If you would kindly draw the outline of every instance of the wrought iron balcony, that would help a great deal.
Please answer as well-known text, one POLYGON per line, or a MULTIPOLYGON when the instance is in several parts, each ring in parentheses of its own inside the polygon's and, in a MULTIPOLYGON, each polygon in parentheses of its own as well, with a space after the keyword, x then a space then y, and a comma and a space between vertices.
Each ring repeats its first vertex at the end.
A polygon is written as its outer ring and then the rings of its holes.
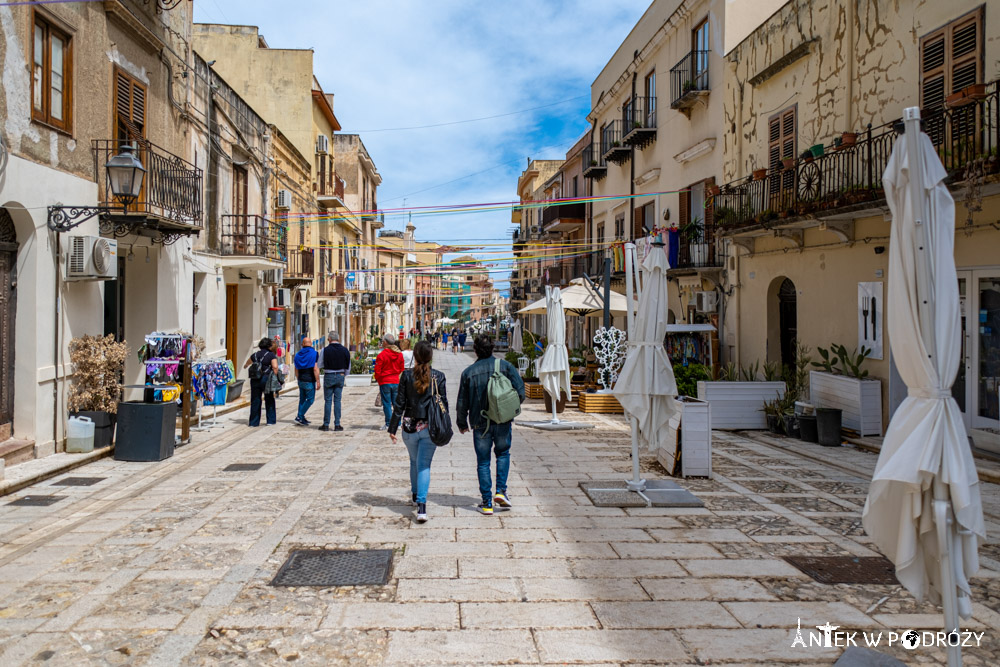
POLYGON ((606 174, 607 170, 606 162, 603 156, 603 152, 599 149, 599 145, 593 143, 583 148, 582 155, 583 177, 601 180, 606 174))
POLYGON ((629 159, 631 152, 630 148, 622 143, 622 125, 621 120, 613 120, 603 128, 601 140, 601 149, 602 155, 606 161, 620 165, 629 159))
POLYGON ((300 249, 296 250, 291 250, 288 254, 287 266, 284 275, 284 281, 287 283, 307 283, 312 281, 315 276, 315 257, 313 249, 300 249))
POLYGON ((708 95, 710 89, 709 70, 709 60, 711 51, 705 50, 693 50, 670 70, 671 98, 671 108, 685 110, 694 105, 700 98, 708 95))
POLYGON ((566 203, 556 203, 546 206, 542 211, 542 224, 546 232, 565 231, 572 231, 583 224, 585 217, 585 204, 581 202, 570 202, 566 203))
POLYGON ((287 227, 283 224, 272 221, 258 215, 231 214, 222 216, 221 255, 228 256, 254 257, 281 262, 287 262, 287 227))
POLYGON ((147 141, 127 142, 116 140, 94 140, 91 145, 95 160, 94 175, 98 185, 100 202, 106 205, 115 203, 105 166, 109 159, 121 152, 122 146, 135 144, 134 153, 142 163, 146 171, 139 200, 128 207, 129 217, 133 216, 146 227, 170 233, 197 233, 203 226, 203 171, 183 159, 147 141))
POLYGON ((326 208, 336 205, 338 202, 343 205, 345 193, 345 181, 341 178, 335 172, 331 172, 327 178, 321 178, 317 184, 317 202, 326 208))
MULTIPOLYGON (((774 160, 767 171, 725 184, 714 198, 714 221, 721 233, 729 234, 788 225, 797 222, 804 216, 819 218, 880 208, 885 204, 882 177, 902 125, 899 120, 874 128, 870 126, 862 133, 846 133, 830 146, 818 145, 796 157, 774 160)), ((992 179, 1000 170, 1000 92, 996 81, 966 103, 922 111, 923 125, 949 175, 949 185, 966 181, 970 176, 979 180, 992 179)))
POLYGON ((656 139, 657 124, 656 111, 656 97, 636 96, 623 106, 623 121, 624 132, 623 143, 641 149, 656 139))

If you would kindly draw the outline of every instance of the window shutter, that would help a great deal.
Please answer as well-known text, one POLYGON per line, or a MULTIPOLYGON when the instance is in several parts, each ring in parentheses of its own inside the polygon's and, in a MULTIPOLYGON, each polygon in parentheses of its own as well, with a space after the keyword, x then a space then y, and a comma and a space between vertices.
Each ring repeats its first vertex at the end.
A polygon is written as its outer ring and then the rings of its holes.
POLYGON ((979 82, 979 56, 981 49, 979 45, 979 16, 977 11, 973 16, 961 21, 952 29, 951 50, 951 83, 950 92, 957 92, 968 86, 979 82))
MULTIPOLYGON (((705 199, 705 207, 703 213, 704 234, 703 239, 708 246, 708 259, 710 265, 714 265, 715 255, 716 250, 715 246, 714 211, 714 197, 708 195, 705 199)), ((715 178, 712 177, 704 180, 704 184, 706 191, 715 183, 715 178)))
POLYGON ((644 237, 643 227, 644 225, 644 207, 635 207, 634 212, 632 238, 634 240, 644 237))
POLYGON ((690 213, 691 195, 690 190, 684 190, 679 193, 679 203, 678 220, 680 225, 687 224, 690 220, 690 213))
POLYGON ((929 110, 939 108, 944 105, 945 92, 945 63, 946 59, 945 38, 945 29, 924 39, 921 48, 921 106, 929 110))
POLYGON ((115 114, 119 124, 125 128, 130 140, 136 140, 144 138, 145 118, 145 87, 120 70, 115 69, 115 114))

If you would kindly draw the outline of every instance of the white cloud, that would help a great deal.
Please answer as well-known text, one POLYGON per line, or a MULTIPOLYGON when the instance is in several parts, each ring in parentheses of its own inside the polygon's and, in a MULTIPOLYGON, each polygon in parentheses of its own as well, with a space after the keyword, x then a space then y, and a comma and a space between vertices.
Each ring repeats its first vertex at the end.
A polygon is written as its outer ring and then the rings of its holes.
MULTIPOLYGON (((324 2, 317 0, 275 3, 271 0, 201 0, 195 4, 195 21, 258 25, 272 48, 314 48, 316 73, 326 91, 336 94, 335 111, 346 133, 358 131, 384 178, 378 201, 382 207, 400 206, 405 194, 407 206, 502 201, 515 199, 516 180, 528 157, 559 158, 587 128, 588 97, 527 113, 473 123, 398 132, 363 132, 369 130, 439 123, 495 115, 588 95, 590 84, 649 4, 649 0, 617 0, 474 2, 463 0, 364 0, 360 2, 324 2), (434 189, 426 188, 487 169, 485 173, 434 189)), ((431 240, 509 239, 510 212, 499 212, 415 219, 419 238, 431 240)), ((387 226, 403 226, 403 221, 387 219, 387 226)))

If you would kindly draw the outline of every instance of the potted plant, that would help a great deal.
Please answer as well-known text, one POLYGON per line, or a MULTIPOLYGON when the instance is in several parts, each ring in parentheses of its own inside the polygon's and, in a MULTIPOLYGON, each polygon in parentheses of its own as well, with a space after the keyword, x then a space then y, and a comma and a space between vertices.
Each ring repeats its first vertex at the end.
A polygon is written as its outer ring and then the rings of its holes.
POLYGON ((853 132, 843 132, 841 136, 841 148, 848 148, 856 145, 857 137, 857 133, 853 132))
POLYGON ((597 166, 597 164, 598 164, 596 160, 591 160, 590 162, 590 166, 593 167, 597 166))
POLYGON ((370 386, 373 378, 372 370, 373 364, 371 359, 366 355, 356 352, 351 357, 351 368, 350 372, 345 379, 345 386, 356 386, 365 387, 370 386))
POLYGON ((783 170, 789 171, 794 169, 796 161, 794 157, 782 158, 782 164, 783 170))
POLYGON ((732 223, 736 220, 736 213, 732 208, 723 206, 715 209, 714 216, 715 223, 719 226, 724 227, 732 223))
POLYGON ((767 168, 759 168, 753 170, 752 175, 754 181, 758 181, 762 180, 766 178, 767 172, 767 168))
POLYGON ((800 159, 805 163, 809 163, 813 162, 814 158, 813 153, 807 149, 800 155, 800 159))
POLYGON ((686 80, 683 84, 682 89, 683 93, 691 92, 694 88, 694 83, 690 80, 686 80))
POLYGON ((692 363, 687 365, 677 364, 673 366, 681 412, 679 423, 672 419, 668 428, 670 432, 656 453, 658 461, 668 470, 675 469, 678 455, 680 459, 680 474, 685 477, 711 477, 711 407, 709 403, 696 398, 698 382, 711 380, 711 370, 706 366, 692 363))
POLYGON ((780 396, 773 399, 767 400, 763 402, 763 407, 759 409, 764 413, 767 427, 767 430, 774 434, 782 434, 782 423, 781 418, 783 413, 782 400, 780 396))
POLYGON ((707 192, 710 196, 718 196, 721 192, 721 186, 716 184, 708 185, 707 192))
POLYGON ((718 429, 763 429, 767 427, 765 415, 761 410, 761 403, 769 399, 783 397, 786 392, 786 383, 782 381, 779 374, 773 372, 774 365, 765 365, 764 371, 757 361, 741 367, 731 363, 723 367, 718 380, 697 380, 697 398, 706 401, 712 406, 713 422, 712 427, 718 429))
POLYGON ((689 254, 692 265, 697 266, 701 266, 705 264, 708 256, 708 245, 705 241, 704 232, 705 231, 703 219, 697 216, 683 227, 682 232, 689 242, 689 254))
POLYGON ((87 417, 95 423, 94 448, 108 447, 113 441, 117 414, 121 391, 121 380, 128 351, 126 343, 116 341, 112 335, 102 337, 86 335, 71 340, 69 348, 71 361, 74 368, 73 382, 68 396, 68 406, 71 417, 87 417))
POLYGON ((823 144, 816 144, 811 146, 809 150, 814 158, 822 157, 824 154, 824 148, 823 144))
POLYGON ((842 425, 864 435, 882 435, 882 417, 881 380, 867 378, 869 372, 861 366, 872 351, 865 347, 850 353, 844 345, 835 344, 829 349, 817 348, 821 361, 811 363, 817 370, 810 371, 810 395, 812 403, 817 407, 818 426, 822 437, 824 413, 820 409, 836 409, 842 412, 842 425))

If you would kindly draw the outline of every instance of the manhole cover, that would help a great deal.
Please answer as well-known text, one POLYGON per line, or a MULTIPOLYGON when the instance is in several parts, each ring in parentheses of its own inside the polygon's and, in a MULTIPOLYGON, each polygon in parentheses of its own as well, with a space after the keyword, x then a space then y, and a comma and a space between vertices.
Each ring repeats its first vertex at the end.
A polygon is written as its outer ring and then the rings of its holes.
POLYGON ((237 463, 226 466, 223 471, 231 472, 246 471, 255 471, 260 469, 266 464, 262 463, 237 463))
POLYGON ((95 477, 67 477, 53 482, 51 486, 90 486, 98 483, 107 478, 95 477))
POLYGON ((387 584, 392 561, 392 550, 297 550, 292 552, 271 582, 271 586, 316 586, 323 587, 377 585, 387 584))
POLYGON ((843 556, 817 557, 790 556, 783 558, 788 562, 818 582, 826 584, 882 584, 899 585, 895 573, 895 566, 885 557, 865 557, 843 556))
POLYGON ((46 496, 26 496, 7 504, 13 506, 48 506, 65 498, 65 496, 59 496, 50 495, 46 496))

